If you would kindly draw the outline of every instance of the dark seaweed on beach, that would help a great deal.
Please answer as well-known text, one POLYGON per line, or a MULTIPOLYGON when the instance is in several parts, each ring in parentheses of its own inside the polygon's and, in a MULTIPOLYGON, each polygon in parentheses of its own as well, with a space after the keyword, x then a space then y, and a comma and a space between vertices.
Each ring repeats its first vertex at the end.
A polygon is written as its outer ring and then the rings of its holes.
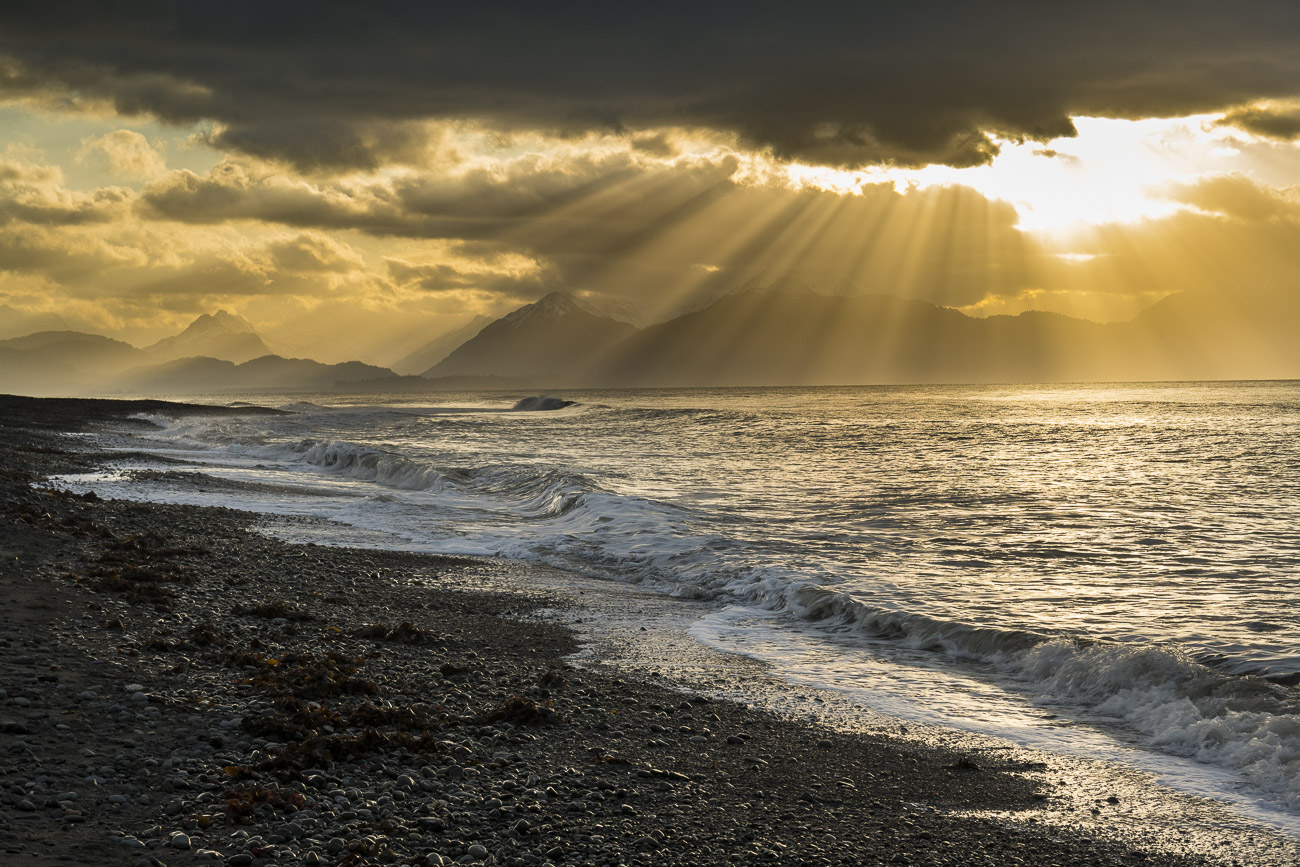
POLYGON ((384 752, 402 750, 419 754, 433 754, 441 751, 437 740, 429 731, 418 734, 402 731, 385 733, 372 728, 353 733, 310 736, 299 742, 289 742, 273 760, 278 767, 301 771, 313 768, 330 767, 334 762, 349 760, 384 752))
POLYGON ((384 701, 366 701, 359 705, 350 707, 328 707, 319 703, 304 701, 295 697, 287 697, 273 704, 274 712, 245 718, 242 727, 249 733, 259 737, 269 737, 291 741, 304 741, 318 736, 323 732, 344 732, 351 730, 368 728, 423 732, 441 728, 442 720, 419 708, 397 705, 384 701))
POLYGON ((515 694, 500 705, 482 715, 480 721, 493 723, 506 722, 518 725, 530 726, 551 725, 559 722, 559 715, 553 710, 549 701, 539 703, 515 694))
POLYGON ((265 786, 254 786, 250 787, 233 787, 223 792, 228 820, 236 824, 250 824, 253 816, 261 807, 271 811, 296 812, 307 807, 309 803, 302 794, 291 790, 273 790, 265 786))
POLYGON ((256 604, 235 606, 232 610, 234 614, 244 616, 253 616, 266 619, 284 619, 294 621, 309 621, 314 620, 315 616, 305 609, 299 608, 283 599, 272 598, 256 604))
POLYGON ((232 664, 247 668, 255 668, 255 673, 242 681, 247 684, 305 699, 334 697, 346 695, 374 695, 380 691, 375 681, 356 676, 364 662, 363 658, 332 652, 323 657, 307 653, 287 652, 277 657, 234 651, 224 657, 232 664))
POLYGON ((353 630, 349 633, 351 637, 414 644, 428 643, 436 640, 436 634, 430 630, 424 629, 409 621, 404 621, 394 627, 382 622, 363 626, 353 630))

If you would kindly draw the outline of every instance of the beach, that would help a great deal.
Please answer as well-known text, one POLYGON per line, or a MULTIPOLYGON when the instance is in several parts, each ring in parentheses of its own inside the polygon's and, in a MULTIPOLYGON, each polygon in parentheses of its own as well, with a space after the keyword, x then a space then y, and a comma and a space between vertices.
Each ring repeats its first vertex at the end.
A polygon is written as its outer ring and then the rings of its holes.
POLYGON ((645 677, 590 648, 578 658, 579 638, 559 615, 576 604, 531 583, 523 563, 283 542, 258 531, 259 515, 228 509, 117 501, 42 484, 48 476, 97 468, 104 460, 73 434, 141 412, 212 412, 156 403, 2 398, 0 427, 4 625, 0 631, 1 861, 16 864, 689 864, 985 864, 1066 865, 1242 863, 1240 850, 1214 856, 1198 844, 1179 849, 1177 834, 1149 837, 1150 815, 1130 824, 1129 792, 1080 791, 1048 765, 1013 753, 975 752, 877 731, 852 733, 801 723, 743 703, 711 698, 667 676, 645 677))

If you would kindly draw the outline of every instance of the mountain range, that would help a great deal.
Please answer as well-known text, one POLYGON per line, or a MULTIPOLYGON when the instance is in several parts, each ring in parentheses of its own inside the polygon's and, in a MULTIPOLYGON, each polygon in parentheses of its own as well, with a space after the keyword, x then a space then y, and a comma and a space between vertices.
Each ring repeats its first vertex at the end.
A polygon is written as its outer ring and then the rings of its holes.
POLYGON ((487 325, 422 375, 431 378, 458 376, 526 376, 556 382, 587 382, 599 377, 602 362, 616 346, 637 331, 631 324, 591 313, 567 293, 553 292, 536 302, 522 307, 487 325))
MULTIPOLYGON (((272 354, 251 323, 224 310, 202 316, 178 334, 141 349, 104 336, 54 328, 0 340, 0 389, 21 393, 138 394, 348 390, 385 391, 449 388, 782 385, 1266 378, 1300 378, 1300 342, 1292 336, 1300 304, 1289 288, 1268 288, 1231 297, 1184 292, 1165 298, 1129 322, 1103 324, 1042 311, 975 319, 953 309, 889 295, 820 294, 805 287, 781 287, 727 294, 702 308, 643 329, 611 317, 564 293, 552 293, 490 322, 484 316, 428 340, 389 368, 355 361, 333 364, 272 354)), ((21 321, 23 314, 0 307, 0 326, 21 321)))
POLYGON ((247 319, 219 309, 216 313, 201 315, 183 331, 177 335, 165 338, 146 348, 147 352, 160 362, 178 359, 204 356, 239 363, 272 354, 270 350, 247 319))

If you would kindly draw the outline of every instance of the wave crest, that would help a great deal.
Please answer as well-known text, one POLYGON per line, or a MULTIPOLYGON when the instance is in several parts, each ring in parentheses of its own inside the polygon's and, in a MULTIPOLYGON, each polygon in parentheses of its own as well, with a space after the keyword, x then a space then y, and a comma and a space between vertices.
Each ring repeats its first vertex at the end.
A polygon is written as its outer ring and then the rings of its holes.
POLYGON ((574 401, 548 396, 531 396, 518 400, 511 409, 515 411, 552 411, 574 405, 574 401))

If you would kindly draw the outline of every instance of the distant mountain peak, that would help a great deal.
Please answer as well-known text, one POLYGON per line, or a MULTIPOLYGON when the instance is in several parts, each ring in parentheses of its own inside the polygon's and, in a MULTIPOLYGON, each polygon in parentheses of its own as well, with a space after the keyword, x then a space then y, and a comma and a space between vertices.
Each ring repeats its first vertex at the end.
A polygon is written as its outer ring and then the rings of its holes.
POLYGON ((204 336, 214 334, 231 334, 256 333, 252 324, 242 316, 229 313, 224 310, 218 310, 211 314, 203 314, 196 318, 179 336, 204 336))
POLYGON ((423 375, 434 377, 469 375, 480 376, 529 376, 540 375, 573 377, 600 357, 616 342, 634 331, 634 326, 595 313, 569 293, 553 292, 536 301, 522 307, 485 326, 423 375))
POLYGON ((639 326, 641 314, 633 305, 621 300, 610 298, 579 298, 569 292, 553 291, 531 304, 523 306, 502 317, 500 321, 513 325, 542 321, 552 321, 578 314, 639 326))
POLYGON ((589 315, 593 315, 567 292, 556 291, 548 294, 537 301, 519 308, 501 318, 501 322, 515 328, 535 323, 557 320, 579 313, 589 315))
POLYGON ((214 313, 200 315, 181 333, 161 340, 146 349, 157 357, 165 359, 200 356, 206 356, 239 363, 268 354, 270 351, 249 321, 238 315, 219 310, 214 313))

